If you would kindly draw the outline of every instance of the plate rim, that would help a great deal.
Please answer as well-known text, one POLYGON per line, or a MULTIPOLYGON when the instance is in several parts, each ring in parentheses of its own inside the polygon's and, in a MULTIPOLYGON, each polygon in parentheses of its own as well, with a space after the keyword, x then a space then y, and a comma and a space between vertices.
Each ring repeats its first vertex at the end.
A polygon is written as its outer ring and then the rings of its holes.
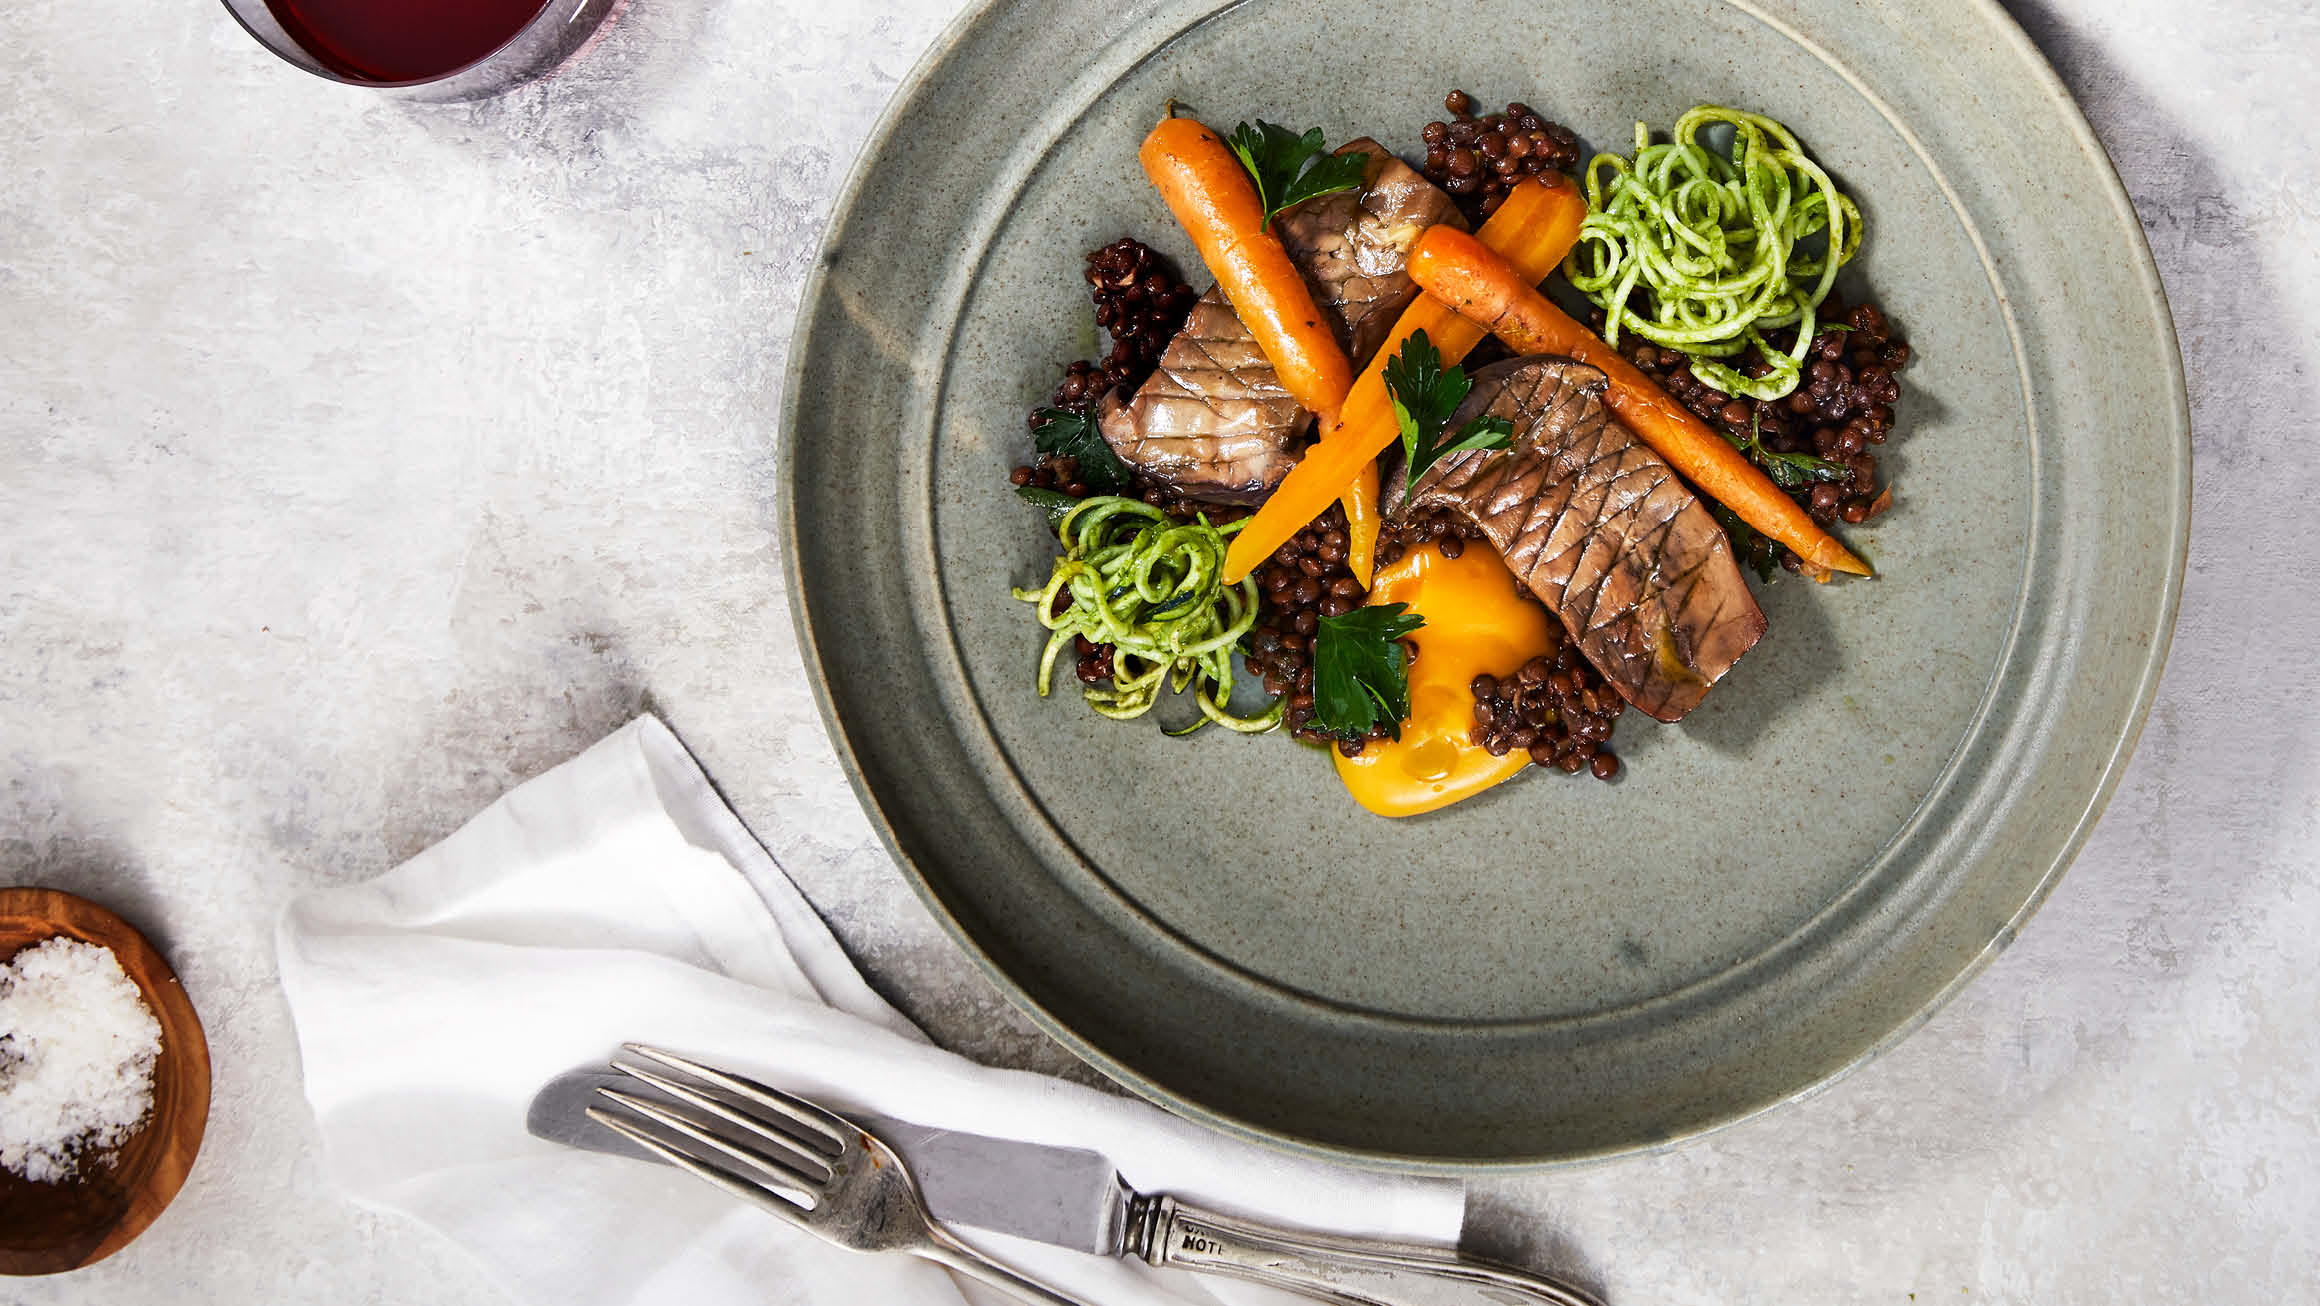
MULTIPOLYGON (((1448 1157, 1356 1148, 1281 1133, 1175 1093, 1094 1045, 1035 1000, 964 927, 923 869, 904 850, 885 805, 868 783, 851 733, 835 708, 828 669, 800 562, 795 468, 804 380, 836 235, 856 216, 857 201, 903 119, 960 43, 1010 0, 980 0, 963 8, 933 39, 883 105, 834 198, 794 313, 775 446, 775 514, 789 611, 817 713, 855 795, 889 857, 945 934, 1008 1001, 1072 1054, 1146 1100, 1231 1135, 1291 1153, 1376 1168, 1438 1174, 1518 1173, 1600 1164, 1623 1157, 1656 1154, 1817 1094, 1852 1075, 1921 1028, 2009 947, 2075 861, 2118 789, 2145 727, 2170 653, 2187 571, 2193 470, 2192 428, 2179 337, 2155 258, 2117 167, 2071 92, 2027 31, 1997 0, 1972 0, 1972 6, 2066 124, 2074 148, 2098 165, 2109 216, 2125 236, 2138 297, 2163 357, 2171 462, 2166 487, 2173 546, 2165 558, 2151 640, 2139 663, 2129 709, 2112 732, 2098 778, 2026 898, 1956 974, 1848 1060, 1790 1092, 1681 1128, 1649 1143, 1546 1156, 1448 1157)), ((1828 50, 1753 0, 1715 0, 1764 23, 1826 64, 1915 142, 1890 105, 1861 84, 1828 50)), ((1250 0, 1226 0, 1195 21, 1205 22, 1250 0)), ((1945 176, 1941 188, 1957 202, 1945 176)))

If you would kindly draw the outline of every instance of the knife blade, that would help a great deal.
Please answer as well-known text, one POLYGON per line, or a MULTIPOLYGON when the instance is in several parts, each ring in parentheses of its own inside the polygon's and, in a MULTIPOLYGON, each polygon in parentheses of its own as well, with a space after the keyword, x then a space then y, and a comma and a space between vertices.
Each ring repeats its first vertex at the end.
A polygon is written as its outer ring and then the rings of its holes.
MULTIPOLYGON (((1092 1151, 1024 1143, 870 1116, 856 1116, 854 1122, 892 1148, 903 1159, 930 1214, 936 1219, 1096 1254, 1119 1255, 1124 1250, 1125 1220, 1133 1195, 1107 1157, 1092 1151)), ((577 1069, 553 1080, 536 1094, 527 1112, 527 1131, 537 1137, 582 1149, 665 1164, 659 1156, 585 1117, 586 1107, 602 1104, 595 1091, 607 1085, 637 1096, 660 1099, 662 1095, 633 1078, 610 1072, 577 1069)))
MULTIPOLYGON (((929 1214, 935 1219, 1099 1255, 1136 1257, 1150 1263, 1265 1283, 1343 1306, 1601 1306, 1582 1289, 1443 1249, 1293 1231, 1200 1208, 1167 1195, 1141 1195, 1124 1182, 1109 1159, 1096 1152, 977 1135, 869 1116, 852 1116, 853 1122, 891 1147, 911 1174, 929 1214)), ((636 1078, 585 1068, 557 1077, 536 1094, 527 1111, 527 1131, 542 1139, 587 1150, 661 1163, 660 1158, 585 1117, 599 1087, 612 1086, 634 1096, 660 1097, 636 1078)))

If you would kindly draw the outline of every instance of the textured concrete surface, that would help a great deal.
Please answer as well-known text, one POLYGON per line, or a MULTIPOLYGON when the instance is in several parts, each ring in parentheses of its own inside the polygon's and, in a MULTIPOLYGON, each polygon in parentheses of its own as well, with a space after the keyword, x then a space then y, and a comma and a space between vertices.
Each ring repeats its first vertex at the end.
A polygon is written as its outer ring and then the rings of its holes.
MULTIPOLYGON (((951 1045, 988 1059, 1081 1074, 956 959, 877 849, 828 752, 801 681, 768 530, 770 423, 797 286, 831 195, 883 98, 952 15, 954 0, 875 0, 853 5, 642 0, 589 61, 558 81, 473 108, 399 106, 279 67, 212 6, 13 0, 0 21, 0 733, 0 881, 56 883, 117 904, 172 953, 210 1026, 218 1093, 203 1157, 179 1203, 127 1253, 72 1277, 0 1283, 0 1303, 503 1302, 497 1288, 426 1233, 349 1207, 320 1179, 268 935, 281 903, 304 886, 367 878, 443 835, 489 799, 650 705, 682 733, 886 991, 951 1045)), ((2190 580, 2171 668, 2130 776, 2078 865, 2012 951, 1902 1048, 1808 1100, 1666 1155, 1476 1187, 1474 1242, 1599 1283, 1618 1302, 2268 1302, 2306 1297, 2320 1250, 2320 993, 2308 955, 2320 927, 2310 646, 2320 634, 2312 361, 2320 317, 2320 215, 2306 181, 2320 163, 2291 95, 2320 51, 2320 17, 2293 1, 2039 0, 2015 8, 2085 102, 2133 191, 2173 296, 2192 385, 2200 457, 2190 580)))

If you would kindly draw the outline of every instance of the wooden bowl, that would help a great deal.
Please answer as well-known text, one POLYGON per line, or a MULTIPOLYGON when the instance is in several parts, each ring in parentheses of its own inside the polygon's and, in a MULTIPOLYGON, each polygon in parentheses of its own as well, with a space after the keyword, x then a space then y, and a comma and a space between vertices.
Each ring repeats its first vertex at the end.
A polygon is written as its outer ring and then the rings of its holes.
POLYGON ((59 936, 109 947, 162 1026, 162 1049, 155 1069, 153 1109, 145 1124, 113 1154, 111 1166, 92 1161, 75 1179, 59 1184, 34 1183, 0 1167, 0 1275, 40 1275, 76 1269, 103 1259, 136 1238, 174 1198, 189 1171, 203 1135, 210 1102, 210 1058, 200 1022, 177 977, 147 940, 112 911, 56 889, 0 888, 0 965, 26 947, 59 936))

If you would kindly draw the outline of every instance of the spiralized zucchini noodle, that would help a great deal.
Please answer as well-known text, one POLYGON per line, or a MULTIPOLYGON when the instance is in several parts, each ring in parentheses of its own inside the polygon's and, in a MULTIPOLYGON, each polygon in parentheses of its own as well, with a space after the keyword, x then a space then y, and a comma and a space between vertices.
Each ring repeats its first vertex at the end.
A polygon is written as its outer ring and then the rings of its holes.
POLYGON ((1263 733, 1280 724, 1285 704, 1278 697, 1267 711, 1253 716, 1237 715, 1226 706, 1232 689, 1232 653, 1258 618, 1258 590, 1253 578, 1228 587, 1221 579, 1228 540, 1244 523, 1171 522, 1161 510, 1132 497, 1094 496, 1073 507, 1056 526, 1064 551, 1044 588, 1011 590, 1015 598, 1036 604, 1040 622, 1052 632, 1038 666, 1037 691, 1049 696, 1055 658, 1077 636, 1114 647, 1112 683, 1087 689, 1084 697, 1096 712, 1112 719, 1131 719, 1148 713, 1165 687, 1179 693, 1189 687, 1203 716, 1175 734, 1189 733, 1212 721, 1240 733, 1263 733))
POLYGON ((1615 347, 1623 331, 1693 356, 1691 371, 1704 383, 1727 394, 1774 400, 1795 391, 1816 330, 1816 310, 1830 292, 1837 271, 1857 253, 1861 238, 1860 212, 1782 124, 1766 116, 1704 104, 1681 116, 1666 143, 1652 144, 1647 124, 1637 123, 1634 159, 1606 153, 1590 159, 1583 178, 1590 211, 1564 269, 1569 282, 1607 312, 1604 339, 1615 347), (1772 370, 1757 379, 1718 359, 1733 358, 1756 346, 1772 370), (1701 133, 1720 124, 1734 132, 1729 157, 1701 143, 1701 133), (1778 351, 1765 340, 1766 330, 1797 326, 1794 346, 1778 351), (1649 315, 1636 312, 1631 299, 1639 287, 1649 300, 1649 315), (1804 249, 1807 239, 1826 232, 1825 245, 1804 249))

